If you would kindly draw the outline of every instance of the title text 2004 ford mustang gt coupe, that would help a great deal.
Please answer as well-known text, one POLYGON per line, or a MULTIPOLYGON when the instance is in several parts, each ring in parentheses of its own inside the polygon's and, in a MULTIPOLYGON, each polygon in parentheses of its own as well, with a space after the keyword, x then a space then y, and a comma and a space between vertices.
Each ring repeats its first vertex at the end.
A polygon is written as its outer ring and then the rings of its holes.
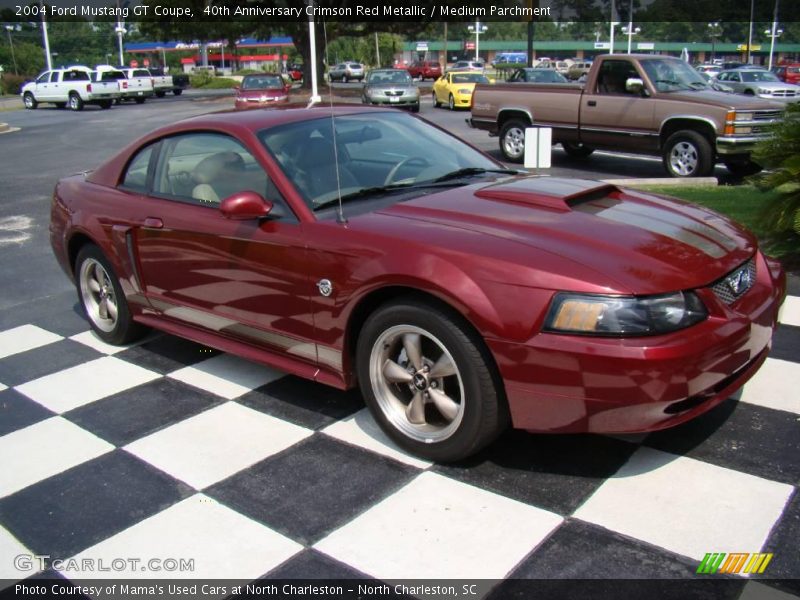
POLYGON ((107 342, 128 343, 148 325, 342 389, 358 385, 382 428, 403 448, 437 461, 457 460, 483 447, 508 425, 538 432, 642 432, 676 425, 712 408, 741 386, 764 361, 786 285, 780 266, 762 255, 753 236, 718 214, 655 196, 594 182, 523 177, 419 118, 395 111, 351 106, 212 114, 186 120, 147 135, 92 172, 60 180, 52 203, 51 240, 58 262, 77 285, 80 301, 95 332, 107 342))

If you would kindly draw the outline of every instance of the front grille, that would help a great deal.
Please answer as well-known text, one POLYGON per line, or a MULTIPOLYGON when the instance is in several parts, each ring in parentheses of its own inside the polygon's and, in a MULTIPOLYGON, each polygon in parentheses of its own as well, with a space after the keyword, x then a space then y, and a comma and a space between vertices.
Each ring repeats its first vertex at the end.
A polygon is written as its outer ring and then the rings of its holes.
POLYGON ((401 96, 403 95, 403 91, 401 90, 389 90, 385 91, 385 96, 401 96))
POLYGON ((728 306, 734 302, 750 289, 755 282, 756 276, 756 270, 755 259, 753 258, 748 261, 720 279, 711 286, 712 289, 718 298, 728 306))
POLYGON ((774 110, 772 111, 754 111, 752 119, 758 121, 763 121, 778 120, 783 117, 783 111, 779 110, 774 110))

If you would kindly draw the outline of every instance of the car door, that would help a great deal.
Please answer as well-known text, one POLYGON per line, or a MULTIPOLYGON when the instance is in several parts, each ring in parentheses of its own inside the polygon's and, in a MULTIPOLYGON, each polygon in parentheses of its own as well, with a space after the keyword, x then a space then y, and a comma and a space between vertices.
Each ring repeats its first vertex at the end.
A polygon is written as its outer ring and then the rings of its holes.
POLYGON ((449 74, 445 74, 434 82, 433 89, 434 94, 437 102, 446 102, 447 92, 447 83, 449 78, 449 74))
POLYGON ((303 229, 261 166, 243 144, 228 135, 201 132, 171 136, 159 142, 148 170, 146 190, 132 201, 133 248, 142 290, 148 301, 162 317, 181 325, 204 329, 282 353, 288 352, 313 363, 316 359, 309 300, 303 229), (271 219, 240 221, 226 219, 218 209, 225 196, 246 190, 255 191, 275 203, 271 219))
POLYGON ((593 89, 585 91, 581 99, 579 119, 581 141, 589 147, 605 147, 623 150, 629 149, 640 151, 646 146, 656 149, 658 145, 657 129, 654 119, 655 104, 650 97, 645 97, 640 94, 626 91, 625 82, 630 78, 638 78, 647 81, 634 62, 626 59, 613 59, 602 61, 593 89))
POLYGON ((736 72, 730 72, 726 80, 726 84, 733 88, 737 93, 741 93, 745 91, 745 85, 742 81, 740 73, 736 72))

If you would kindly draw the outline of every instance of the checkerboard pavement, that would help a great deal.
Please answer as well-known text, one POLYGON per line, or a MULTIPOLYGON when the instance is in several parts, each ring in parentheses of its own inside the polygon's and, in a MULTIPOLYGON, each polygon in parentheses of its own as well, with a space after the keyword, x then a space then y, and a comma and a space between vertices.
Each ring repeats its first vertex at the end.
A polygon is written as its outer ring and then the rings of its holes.
MULTIPOLYGON (((0 581, 20 580, 37 574, 16 569, 10 557, 28 553, 61 558, 195 558, 194 578, 254 580, 275 577, 375 578, 380 580, 465 578, 500 580, 493 597, 513 597, 515 579, 606 578, 691 579, 706 552, 774 552, 765 576, 737 577, 724 598, 762 597, 753 592, 768 590, 779 598, 800 596, 800 495, 797 488, 800 481, 800 290, 795 284, 765 366, 741 393, 695 421, 667 431, 642 436, 534 435, 511 431, 478 456, 457 465, 437 465, 403 454, 388 441, 369 416, 358 393, 334 390, 167 335, 154 334, 130 348, 111 347, 95 339, 80 316, 73 296, 64 294, 37 301, 0 318, 0 581)), ((134 570, 113 573, 114 577, 142 577, 134 570)), ((61 572, 67 580, 80 574, 61 572)))

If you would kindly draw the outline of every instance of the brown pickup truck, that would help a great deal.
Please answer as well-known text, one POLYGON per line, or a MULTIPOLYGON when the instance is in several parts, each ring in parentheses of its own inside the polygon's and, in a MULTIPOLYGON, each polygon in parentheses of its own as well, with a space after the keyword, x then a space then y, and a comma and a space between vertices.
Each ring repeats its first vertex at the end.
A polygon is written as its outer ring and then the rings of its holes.
POLYGON ((511 162, 523 162, 525 128, 533 126, 552 127, 554 143, 560 143, 570 157, 587 157, 595 148, 640 154, 662 155, 666 172, 675 177, 705 176, 711 173, 717 160, 723 162, 732 173, 743 176, 759 169, 750 159, 750 153, 757 141, 769 136, 769 126, 782 118, 784 106, 779 103, 716 91, 687 63, 675 58, 650 55, 607 55, 596 58, 584 85, 515 83, 477 86, 472 98, 472 111, 469 125, 499 136, 501 153, 511 162))

